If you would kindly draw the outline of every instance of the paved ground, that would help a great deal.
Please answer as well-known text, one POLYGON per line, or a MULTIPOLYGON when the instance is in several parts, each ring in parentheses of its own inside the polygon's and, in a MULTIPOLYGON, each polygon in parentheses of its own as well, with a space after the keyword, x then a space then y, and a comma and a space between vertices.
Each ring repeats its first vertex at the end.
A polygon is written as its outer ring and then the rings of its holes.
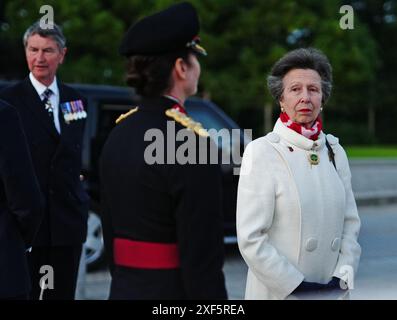
POLYGON ((352 291, 352 299, 397 299, 397 204, 392 205, 386 205, 378 207, 368 207, 360 208, 360 213, 362 220, 362 228, 360 234, 359 241, 362 247, 362 255, 358 275, 356 281, 356 289, 352 291))
MULTIPOLYGON (((397 204, 389 205, 358 207, 362 221, 362 226, 359 241, 362 247, 362 254, 359 271, 355 283, 355 289, 351 291, 350 299, 397 299, 397 204)), ((226 278, 226 284, 230 299, 243 299, 244 293, 246 272, 247 268, 238 251, 235 246, 228 246, 226 254, 226 260, 224 270, 226 278)), ((81 289, 78 295, 80 299, 106 299, 108 294, 110 279, 108 272, 104 270, 88 273, 86 277, 85 286, 80 286, 81 289)))
POLYGON ((397 199, 397 160, 393 159, 369 159, 361 160, 355 159, 357 160, 349 160, 352 174, 352 185, 357 202, 363 204, 369 204, 375 199, 379 204, 379 200, 389 200, 392 198, 397 199))

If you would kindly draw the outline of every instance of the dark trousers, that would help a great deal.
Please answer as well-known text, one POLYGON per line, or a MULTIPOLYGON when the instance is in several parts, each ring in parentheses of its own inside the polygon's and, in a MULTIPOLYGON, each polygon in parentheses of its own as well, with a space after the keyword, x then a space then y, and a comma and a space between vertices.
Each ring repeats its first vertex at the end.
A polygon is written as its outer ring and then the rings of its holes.
POLYGON ((32 250, 28 255, 28 259, 32 282, 32 288, 30 296, 30 299, 38 301, 42 292, 42 300, 74 300, 80 259, 82 249, 82 245, 78 245, 76 246, 65 246, 43 247, 33 247, 32 250), (44 283, 47 287, 42 291, 40 284, 40 280, 45 280, 44 283), (52 279, 53 289, 50 288, 51 281, 52 279))

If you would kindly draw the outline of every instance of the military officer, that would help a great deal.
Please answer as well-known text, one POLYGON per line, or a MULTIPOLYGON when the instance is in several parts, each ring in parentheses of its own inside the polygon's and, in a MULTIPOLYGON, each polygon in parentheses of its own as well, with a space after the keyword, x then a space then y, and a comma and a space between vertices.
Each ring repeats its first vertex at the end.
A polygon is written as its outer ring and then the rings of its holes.
POLYGON ((128 30, 120 46, 120 53, 128 58, 127 82, 142 96, 142 101, 129 112, 121 117, 105 143, 101 157, 101 194, 105 247, 111 263, 112 282, 109 299, 227 299, 223 271, 223 244, 221 208, 221 172, 218 164, 210 164, 208 156, 213 150, 214 145, 201 125, 189 117, 184 107, 185 98, 196 93, 200 72, 199 57, 207 54, 199 44, 199 20, 195 9, 190 3, 179 3, 139 21, 128 30), (191 152, 187 161, 179 151, 182 146, 191 152), (160 142, 160 147, 152 153, 153 142, 160 142), (179 134, 185 139, 175 139, 179 134))

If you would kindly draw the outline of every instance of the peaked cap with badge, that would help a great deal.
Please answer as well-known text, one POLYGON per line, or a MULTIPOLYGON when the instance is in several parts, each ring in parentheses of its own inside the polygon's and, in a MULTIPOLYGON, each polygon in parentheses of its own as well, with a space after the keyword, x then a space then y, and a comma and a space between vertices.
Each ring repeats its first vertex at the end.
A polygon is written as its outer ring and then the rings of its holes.
MULTIPOLYGON (((164 10, 141 19, 130 27, 123 38, 118 52, 126 57, 134 55, 159 55, 178 51, 189 48, 197 54, 206 56, 207 52, 203 47, 199 45, 200 39, 199 35, 200 25, 198 16, 195 8, 189 2, 184 2, 173 5, 164 10)), ((188 116, 183 106, 179 106, 175 103, 165 113, 168 117, 172 119, 201 136, 208 137, 208 132, 202 127, 201 123, 195 121, 188 116)), ((128 112, 122 115, 116 120, 116 124, 122 121, 139 110, 139 107, 134 107, 128 112)))
POLYGON ((146 17, 131 26, 125 35, 121 43, 119 50, 120 54, 125 56, 138 55, 152 55, 161 54, 181 50, 186 48, 190 48, 195 52, 201 55, 206 55, 205 49, 199 45, 200 39, 198 35, 200 29, 200 25, 197 13, 195 9, 190 3, 183 2, 174 5, 162 11, 146 17))
MULTIPOLYGON (((164 93, 157 96, 143 97, 138 106, 131 106, 131 110, 119 118, 103 147, 100 162, 101 200, 104 240, 109 259, 112 276, 110 299, 227 299, 223 271, 223 232, 222 219, 221 172, 218 164, 197 162, 200 152, 210 155, 217 148, 200 124, 187 116, 187 111, 177 98, 164 93), (159 152, 160 160, 151 161, 153 141, 148 141, 147 136, 152 130, 163 136, 159 152), (182 144, 193 148, 195 163, 178 163, 178 149, 182 144), (177 134, 184 129, 187 137, 187 141, 176 140, 177 134)), ((181 3, 138 21, 128 30, 120 47, 120 53, 126 56, 141 55, 160 55, 189 48, 198 54, 206 54, 198 44, 199 21, 194 7, 188 3, 181 3)))

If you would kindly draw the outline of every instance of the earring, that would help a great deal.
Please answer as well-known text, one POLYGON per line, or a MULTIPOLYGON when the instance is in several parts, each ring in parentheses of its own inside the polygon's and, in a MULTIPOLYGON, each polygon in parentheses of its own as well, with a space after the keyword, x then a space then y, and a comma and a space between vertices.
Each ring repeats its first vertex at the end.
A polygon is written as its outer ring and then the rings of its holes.
POLYGON ((281 107, 281 112, 284 113, 284 111, 285 111, 283 107, 281 107))
POLYGON ((320 107, 320 112, 324 111, 323 110, 323 107, 320 107))

